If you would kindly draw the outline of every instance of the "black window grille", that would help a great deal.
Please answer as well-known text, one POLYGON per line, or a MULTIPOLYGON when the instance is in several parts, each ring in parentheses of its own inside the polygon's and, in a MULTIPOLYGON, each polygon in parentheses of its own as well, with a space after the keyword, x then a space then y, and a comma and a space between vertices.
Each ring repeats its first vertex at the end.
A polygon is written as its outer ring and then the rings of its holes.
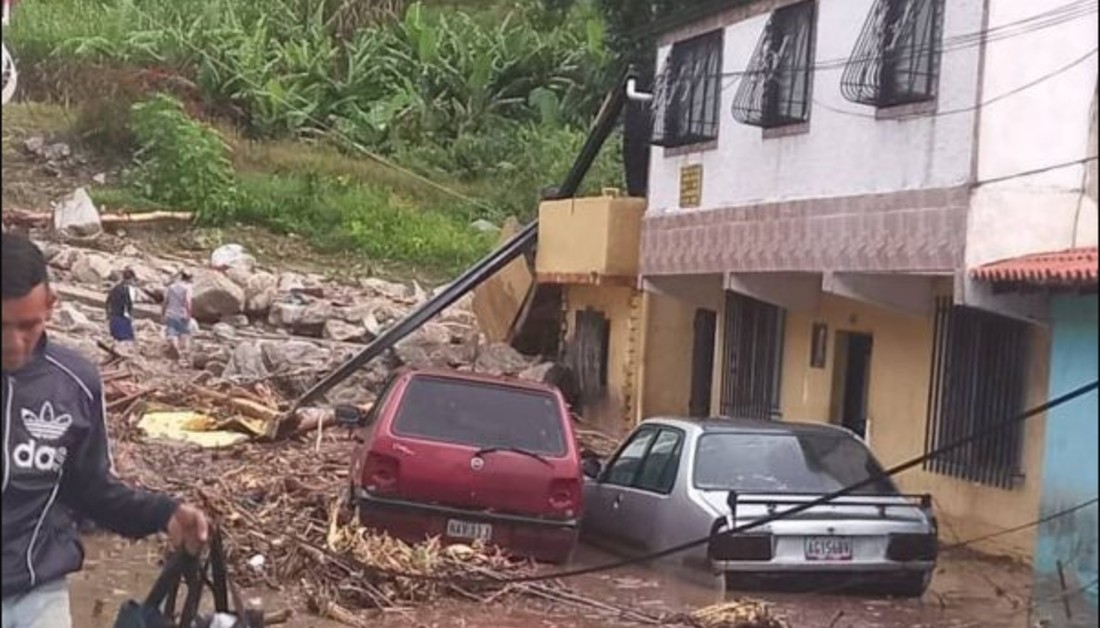
POLYGON ((721 413, 728 417, 767 420, 780 416, 780 384, 785 322, 785 309, 739 294, 728 292, 726 299, 723 378, 721 396, 721 413))
MULTIPOLYGON (((1018 415, 1023 409, 1027 356, 1028 328, 1026 323, 982 311, 954 305, 949 297, 937 301, 925 449, 930 451, 975 433, 984 433, 1018 415)), ((973 482, 1006 489, 1014 488, 1020 478, 1023 432, 1021 423, 1015 422, 969 444, 926 462, 925 470, 973 482)))
POLYGON ((609 369, 610 322, 603 312, 589 308, 575 312, 574 353, 573 364, 578 380, 582 402, 593 403, 602 398, 607 389, 609 369))
POLYGON ((720 112, 723 30, 718 30, 674 44, 664 69, 658 77, 655 90, 653 144, 666 147, 676 147, 717 140, 720 112))
POLYGON ((813 74, 816 2, 809 1, 780 8, 773 13, 766 26, 735 96, 732 111, 734 119, 744 124, 766 128, 772 128, 805 122, 809 120, 813 74))
POLYGON ((931 100, 936 96, 940 64, 944 6, 944 0, 877 0, 866 22, 841 78, 841 88, 844 98, 856 103, 880 107, 887 107, 931 100))

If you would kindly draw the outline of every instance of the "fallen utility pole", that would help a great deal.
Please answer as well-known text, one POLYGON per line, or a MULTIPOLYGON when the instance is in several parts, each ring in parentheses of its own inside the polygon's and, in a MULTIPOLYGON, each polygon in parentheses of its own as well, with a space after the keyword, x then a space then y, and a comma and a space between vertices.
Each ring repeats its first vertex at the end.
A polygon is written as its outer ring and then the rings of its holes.
MULTIPOLYGON (((359 353, 321 379, 295 402, 291 412, 318 399, 358 370, 393 347, 402 339, 423 325, 532 247, 537 241, 538 225, 536 220, 526 226, 500 247, 468 269, 444 290, 415 309, 402 319, 387 329, 359 353)), ((606 98, 582 149, 562 184, 551 197, 556 200, 575 196, 580 186, 618 120, 626 99, 626 83, 630 73, 625 73, 614 89, 606 98)))

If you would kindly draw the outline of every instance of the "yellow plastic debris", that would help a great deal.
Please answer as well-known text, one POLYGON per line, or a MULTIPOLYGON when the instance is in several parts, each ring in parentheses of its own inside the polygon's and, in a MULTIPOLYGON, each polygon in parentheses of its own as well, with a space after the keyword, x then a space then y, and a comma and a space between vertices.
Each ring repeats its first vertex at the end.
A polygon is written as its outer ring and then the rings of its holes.
POLYGON ((149 438, 174 440, 198 445, 202 447, 215 448, 231 446, 248 440, 248 436, 239 432, 219 430, 220 422, 206 415, 191 411, 170 411, 166 412, 152 412, 144 415, 138 425, 149 438))

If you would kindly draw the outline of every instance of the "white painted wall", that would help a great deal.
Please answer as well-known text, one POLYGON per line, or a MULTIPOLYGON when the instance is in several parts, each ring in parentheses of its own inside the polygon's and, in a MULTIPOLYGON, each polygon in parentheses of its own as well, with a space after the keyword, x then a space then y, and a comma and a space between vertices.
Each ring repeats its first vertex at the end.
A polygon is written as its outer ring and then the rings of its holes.
MULTIPOLYGON (((1087 157, 1095 115, 1093 104, 1097 86, 1097 59, 1095 54, 1073 67, 1035 86, 984 107, 980 119, 978 183, 1087 157)), ((966 259, 968 267, 1029 253, 1056 250, 1096 243, 1096 202, 1083 194, 1087 166, 1079 165, 1025 178, 978 186, 972 199, 966 259)), ((1098 40, 1095 13, 1068 23, 988 44, 983 81, 984 102, 1056 72, 1096 50, 1098 40)), ((1010 23, 1066 5, 1069 0, 990 0, 990 28, 1010 23)))
MULTIPOLYGON (((738 80, 724 78, 718 149, 668 158, 662 148, 652 151, 649 208, 650 215, 679 211, 679 170, 684 165, 703 163, 702 210, 773 201, 853 195, 963 185, 971 178, 975 122, 973 112, 897 120, 874 120, 875 109, 846 101, 840 93, 840 67, 815 71, 809 132, 784 138, 763 139, 761 129, 736 122, 730 112, 738 80), (831 109, 855 113, 849 116, 831 109)), ((849 58, 874 0, 819 0, 816 64, 849 58)), ((945 53, 939 88, 939 111, 971 108, 976 101, 979 60, 979 48, 972 47, 945 53)), ((728 74, 746 68, 769 16, 765 14, 731 25, 725 29, 723 71, 728 74)), ((947 0, 944 27, 946 37, 977 32, 982 28, 982 0, 947 0)), ((663 67, 671 46, 658 50, 659 67, 663 67)))

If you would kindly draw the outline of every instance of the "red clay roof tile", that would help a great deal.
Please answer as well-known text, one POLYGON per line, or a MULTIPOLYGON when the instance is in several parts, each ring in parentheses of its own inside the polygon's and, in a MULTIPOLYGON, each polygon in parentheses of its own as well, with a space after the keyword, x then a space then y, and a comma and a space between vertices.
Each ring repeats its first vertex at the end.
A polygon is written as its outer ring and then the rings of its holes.
POLYGON ((991 283, 1017 283, 1038 286, 1063 287, 1075 287, 1096 286, 1098 277, 1098 247, 1089 247, 1056 252, 1034 254, 988 264, 973 270, 972 274, 975 279, 991 283))

